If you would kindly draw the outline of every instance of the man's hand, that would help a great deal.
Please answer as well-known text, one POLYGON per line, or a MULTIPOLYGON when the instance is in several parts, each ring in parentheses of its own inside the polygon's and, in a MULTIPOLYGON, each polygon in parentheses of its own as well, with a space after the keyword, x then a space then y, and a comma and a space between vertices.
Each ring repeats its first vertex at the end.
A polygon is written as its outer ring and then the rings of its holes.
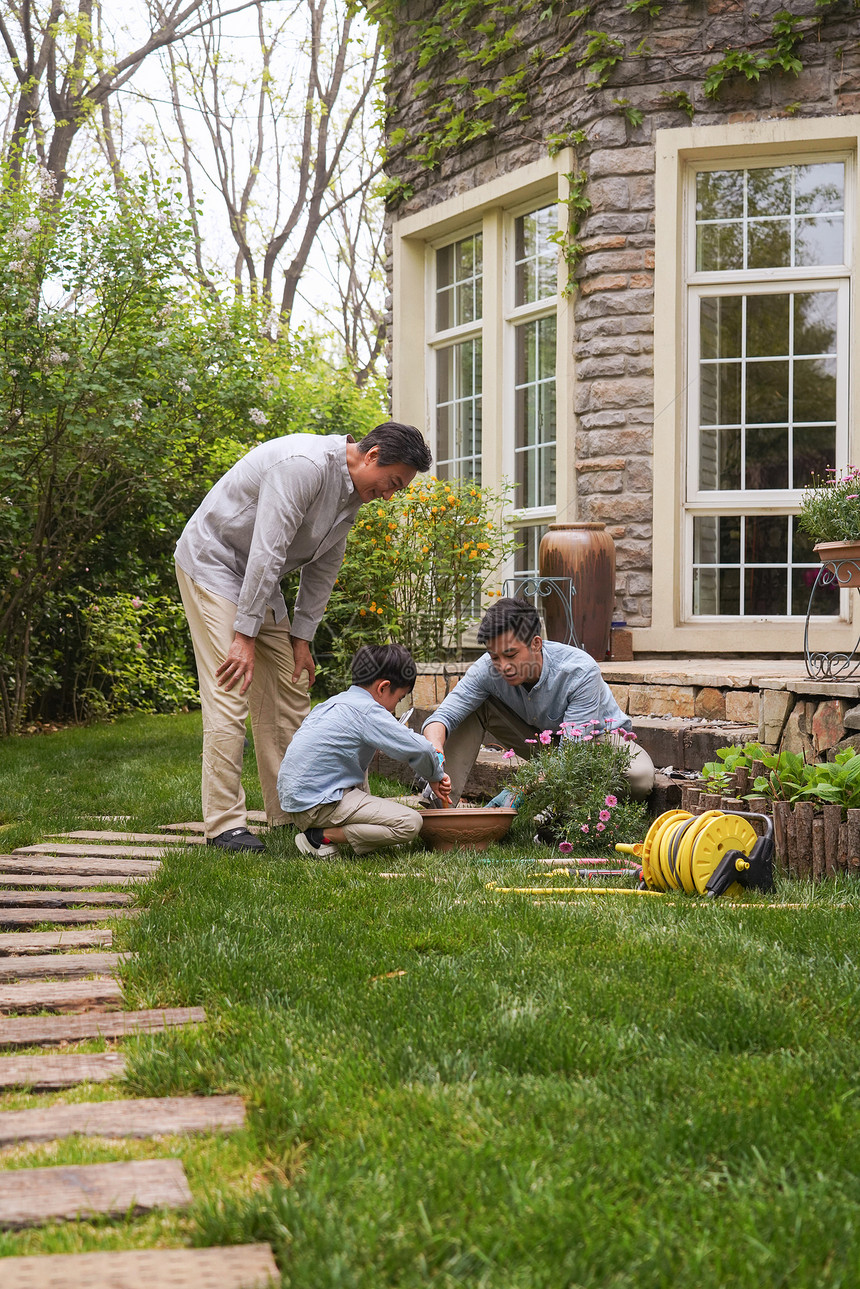
POLYGON ((444 754, 444 747, 447 734, 447 729, 443 722, 432 722, 425 726, 422 732, 424 736, 438 752, 444 754))
POLYGON ((309 688, 313 685, 315 678, 315 665, 311 654, 309 642, 291 635, 291 640, 294 656, 294 672, 292 678, 294 684, 298 682, 303 671, 307 671, 309 688))
POLYGON ((218 685, 230 692, 238 680, 243 679, 240 696, 244 695, 253 680, 255 653, 255 638, 237 632, 223 663, 218 667, 215 674, 218 685))
POLYGON ((433 792, 439 799, 446 808, 451 808, 451 802, 450 796, 451 790, 451 779, 446 773, 443 778, 436 782, 432 782, 430 786, 433 792))

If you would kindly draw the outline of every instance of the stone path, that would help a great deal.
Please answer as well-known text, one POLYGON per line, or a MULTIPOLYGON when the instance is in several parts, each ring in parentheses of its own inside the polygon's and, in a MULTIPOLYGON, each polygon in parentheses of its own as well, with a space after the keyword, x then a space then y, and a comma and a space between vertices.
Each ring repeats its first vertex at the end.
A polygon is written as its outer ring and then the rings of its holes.
MULTIPOLYGON (((201 824, 175 825, 152 834, 117 831, 117 819, 109 831, 80 830, 0 856, 0 928, 23 928, 0 931, 0 1050, 53 1045, 97 1037, 112 1039, 206 1020, 202 1007, 124 1011, 118 975, 123 956, 111 951, 112 931, 106 927, 81 929, 81 925, 137 916, 133 894, 100 889, 145 880, 158 872, 166 847, 203 844, 201 824)), ((33 1168, 0 1167, 0 1228, 12 1229, 97 1215, 120 1218, 161 1208, 187 1208, 193 1201, 181 1161, 175 1159, 152 1159, 88 1165, 33 1168)), ((264 1289, 278 1281, 278 1271, 268 1244, 229 1248, 128 1251, 2 1259, 0 1281, 4 1289, 87 1289, 108 1285, 115 1289, 160 1282, 174 1289, 264 1289)), ((194 1132, 232 1132, 245 1124, 243 1099, 233 1096, 188 1096, 58 1104, 0 1113, 0 1147, 85 1135, 116 1139, 194 1132)), ((43 1091, 123 1078, 124 1056, 113 1050, 99 1053, 0 1055, 0 1088, 22 1087, 43 1091)))

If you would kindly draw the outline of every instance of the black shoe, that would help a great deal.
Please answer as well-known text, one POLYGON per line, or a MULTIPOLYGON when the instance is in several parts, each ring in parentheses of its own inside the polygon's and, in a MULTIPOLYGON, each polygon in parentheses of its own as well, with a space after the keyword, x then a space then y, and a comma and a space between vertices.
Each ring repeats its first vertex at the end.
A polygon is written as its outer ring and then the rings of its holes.
POLYGON ((261 852, 265 850, 263 842, 245 827, 241 827, 225 831, 213 838, 207 839, 207 845, 230 851, 244 851, 261 852))

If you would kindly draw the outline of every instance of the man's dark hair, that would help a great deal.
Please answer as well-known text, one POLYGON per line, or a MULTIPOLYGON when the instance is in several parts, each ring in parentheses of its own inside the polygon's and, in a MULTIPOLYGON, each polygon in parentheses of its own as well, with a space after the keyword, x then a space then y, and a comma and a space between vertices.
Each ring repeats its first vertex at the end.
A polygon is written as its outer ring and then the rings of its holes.
POLYGON ((368 687, 378 680, 388 680, 393 688, 413 688, 417 673, 415 663, 407 648, 396 643, 361 646, 355 654, 351 663, 352 684, 364 687, 368 687))
POLYGON ((394 422, 387 422, 377 426, 357 443, 358 450, 363 454, 376 445, 379 449, 378 463, 383 466, 400 463, 410 466, 417 471, 424 472, 428 471, 432 463, 432 456, 429 448, 420 432, 415 426, 394 422))
POLYGON ((504 597, 497 600, 487 611, 478 627, 477 638, 479 644, 485 645, 497 637, 509 631, 513 633, 517 641, 529 643, 537 636, 542 634, 540 619, 532 603, 520 597, 504 597))

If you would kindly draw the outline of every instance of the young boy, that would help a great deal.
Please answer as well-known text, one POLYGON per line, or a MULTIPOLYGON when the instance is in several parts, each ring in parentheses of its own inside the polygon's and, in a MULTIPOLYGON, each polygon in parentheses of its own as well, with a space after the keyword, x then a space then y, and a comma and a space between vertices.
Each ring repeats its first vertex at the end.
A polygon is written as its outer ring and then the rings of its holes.
POLYGON ((347 841, 359 856, 387 846, 411 842, 421 830, 421 812, 366 792, 363 786, 370 761, 377 749, 405 762, 428 781, 442 802, 449 805, 450 781, 432 745, 425 738, 402 725, 392 716, 397 703, 413 689, 416 672, 414 661, 403 645, 363 645, 352 658, 352 687, 314 708, 302 723, 288 747, 277 778, 280 804, 298 830, 295 842, 301 852, 319 857, 337 854, 337 845, 347 841))

